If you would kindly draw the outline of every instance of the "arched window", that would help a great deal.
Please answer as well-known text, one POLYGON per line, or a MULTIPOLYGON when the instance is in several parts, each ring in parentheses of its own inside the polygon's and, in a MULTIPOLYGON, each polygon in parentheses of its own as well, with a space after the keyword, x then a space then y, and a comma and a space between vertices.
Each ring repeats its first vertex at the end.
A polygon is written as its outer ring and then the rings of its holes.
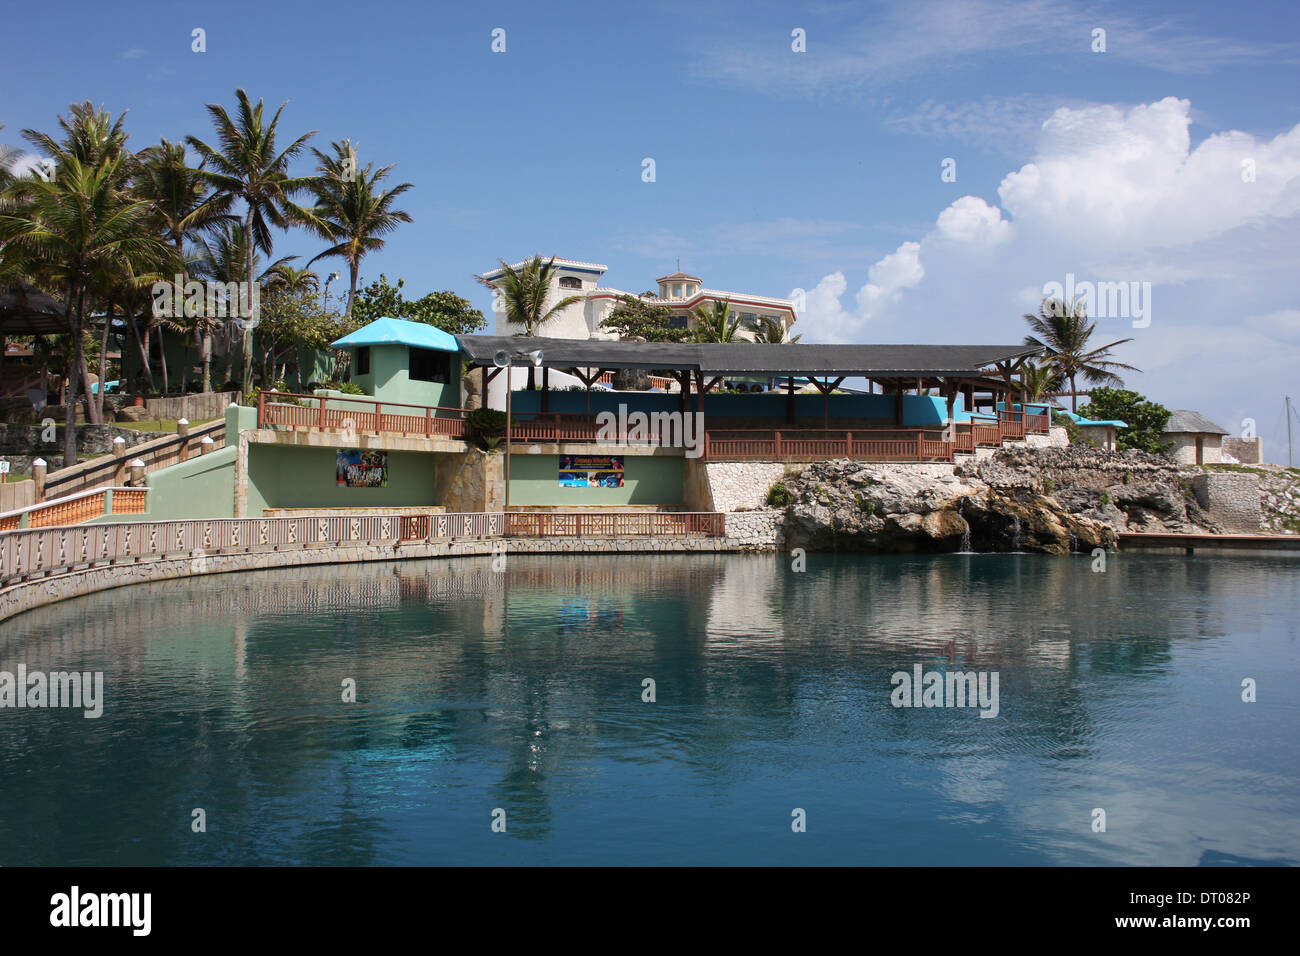
POLYGON ((566 289, 582 289, 581 281, 578 277, 564 276, 559 279, 559 287, 566 289))

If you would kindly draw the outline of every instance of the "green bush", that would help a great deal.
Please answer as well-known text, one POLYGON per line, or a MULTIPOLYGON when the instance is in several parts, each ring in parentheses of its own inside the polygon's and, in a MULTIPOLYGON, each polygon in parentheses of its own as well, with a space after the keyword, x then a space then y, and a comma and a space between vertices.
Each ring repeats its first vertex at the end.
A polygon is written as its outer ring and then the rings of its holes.
POLYGON ((362 387, 352 382, 345 382, 338 385, 338 391, 344 394, 353 395, 365 395, 366 393, 362 387))
POLYGON ((769 507, 779 508, 788 506, 792 500, 789 491, 783 482, 778 482, 771 486, 767 493, 767 503, 769 507))
POLYGON ((505 413, 495 409, 481 407, 470 412, 466 418, 469 425, 481 435, 492 435, 505 432, 507 424, 507 417, 505 413))
POLYGON ((861 512, 869 515, 873 515, 877 504, 869 498, 859 497, 858 500, 858 504, 861 512))

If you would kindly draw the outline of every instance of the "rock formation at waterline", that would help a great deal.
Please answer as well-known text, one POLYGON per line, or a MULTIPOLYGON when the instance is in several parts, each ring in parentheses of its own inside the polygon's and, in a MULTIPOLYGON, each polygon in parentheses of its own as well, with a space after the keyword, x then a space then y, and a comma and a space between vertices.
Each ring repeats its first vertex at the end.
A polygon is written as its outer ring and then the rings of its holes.
POLYGON ((1115 547, 1117 530, 1174 531, 1217 530, 1198 507, 1177 467, 1155 456, 1073 448, 1005 448, 986 460, 950 469, 942 465, 902 466, 839 460, 812 464, 799 477, 784 480, 787 495, 782 524, 784 546, 821 550, 893 552, 1021 551, 1059 554, 1115 547))

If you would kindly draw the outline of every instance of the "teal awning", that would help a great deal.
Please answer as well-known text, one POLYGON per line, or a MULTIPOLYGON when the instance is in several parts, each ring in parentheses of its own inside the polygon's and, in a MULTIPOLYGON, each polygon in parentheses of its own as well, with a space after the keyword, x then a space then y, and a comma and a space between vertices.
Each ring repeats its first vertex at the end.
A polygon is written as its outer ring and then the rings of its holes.
POLYGON ((453 352, 460 352, 460 344, 451 334, 427 324, 396 318, 384 317, 375 320, 352 333, 331 343, 332 348, 349 348, 363 346, 401 345, 420 348, 453 352))

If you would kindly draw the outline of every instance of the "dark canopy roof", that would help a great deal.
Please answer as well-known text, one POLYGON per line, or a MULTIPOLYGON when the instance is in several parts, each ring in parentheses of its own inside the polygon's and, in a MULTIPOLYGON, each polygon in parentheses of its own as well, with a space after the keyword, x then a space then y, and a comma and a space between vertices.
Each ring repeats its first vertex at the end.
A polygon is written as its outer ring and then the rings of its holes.
POLYGON ((987 367, 1038 353, 1041 348, 1021 345, 832 345, 798 344, 769 345, 752 343, 702 344, 650 343, 512 336, 459 335, 456 339, 475 365, 492 365, 495 352, 543 351, 543 366, 616 369, 625 368, 698 370, 706 375, 766 375, 859 376, 873 378, 896 378, 970 376, 987 367))
POLYGON ((65 333, 69 330, 64 317, 64 305, 50 296, 24 283, 11 287, 0 287, 0 335, 38 335, 65 333))

